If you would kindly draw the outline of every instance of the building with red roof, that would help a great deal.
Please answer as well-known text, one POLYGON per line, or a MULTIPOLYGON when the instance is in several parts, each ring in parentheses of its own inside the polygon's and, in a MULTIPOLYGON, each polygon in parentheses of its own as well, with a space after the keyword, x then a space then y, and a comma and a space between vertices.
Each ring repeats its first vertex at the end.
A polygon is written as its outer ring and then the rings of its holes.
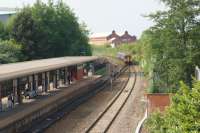
POLYGON ((111 34, 106 36, 105 34, 102 36, 94 36, 90 38, 90 43, 96 45, 102 45, 109 44, 111 45, 112 43, 112 46, 115 46, 123 44, 129 44, 135 42, 137 40, 136 36, 132 36, 127 32, 129 31, 125 31, 125 33, 121 35, 117 34, 115 30, 113 30, 111 34))

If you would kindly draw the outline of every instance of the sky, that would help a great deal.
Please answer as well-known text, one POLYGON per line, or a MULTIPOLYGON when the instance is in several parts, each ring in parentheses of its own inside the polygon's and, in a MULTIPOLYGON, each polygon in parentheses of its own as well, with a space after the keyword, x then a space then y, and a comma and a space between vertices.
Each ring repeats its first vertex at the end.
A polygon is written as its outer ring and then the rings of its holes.
MULTIPOLYGON (((119 33, 123 33, 126 29, 131 35, 135 35, 139 37, 140 37, 143 31, 153 25, 153 23, 154 22, 143 16, 156 11, 164 9, 164 6, 158 1, 160 0, 62 0, 65 2, 71 7, 79 19, 80 22, 85 22, 90 32, 95 34, 98 33, 109 33, 113 30, 114 30, 119 33)), ((37 0, 0 0, 0 7, 23 7, 23 5, 32 4, 37 0)), ((45 2, 49 0, 43 0, 45 2)))

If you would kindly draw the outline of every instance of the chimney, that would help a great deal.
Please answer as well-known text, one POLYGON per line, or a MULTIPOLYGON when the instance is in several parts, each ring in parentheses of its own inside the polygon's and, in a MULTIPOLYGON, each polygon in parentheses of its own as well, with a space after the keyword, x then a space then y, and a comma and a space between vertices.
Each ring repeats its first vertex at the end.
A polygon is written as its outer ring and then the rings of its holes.
POLYGON ((114 31, 113 29, 112 34, 116 34, 115 29, 114 31))

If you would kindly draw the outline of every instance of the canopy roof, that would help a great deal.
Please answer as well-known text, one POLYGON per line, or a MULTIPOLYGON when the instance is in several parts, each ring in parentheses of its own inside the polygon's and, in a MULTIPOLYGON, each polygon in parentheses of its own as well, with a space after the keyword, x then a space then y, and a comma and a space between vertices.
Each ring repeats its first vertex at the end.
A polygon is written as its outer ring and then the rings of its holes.
POLYGON ((22 62, 18 63, 14 63, 8 64, 0 65, 0 81, 16 78, 38 73, 52 70, 68 66, 76 65, 77 64, 81 64, 87 62, 93 61, 99 59, 99 57, 93 56, 77 56, 75 57, 68 57, 54 58, 46 59, 31 61, 22 62))

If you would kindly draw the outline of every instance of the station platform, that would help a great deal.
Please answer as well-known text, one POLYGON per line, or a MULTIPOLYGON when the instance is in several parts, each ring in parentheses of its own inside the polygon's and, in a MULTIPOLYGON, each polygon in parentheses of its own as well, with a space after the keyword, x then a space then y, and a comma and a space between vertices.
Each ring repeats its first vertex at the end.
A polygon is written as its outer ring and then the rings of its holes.
MULTIPOLYGON (((58 104, 57 103, 64 99, 70 99, 86 91, 89 91, 91 87, 87 87, 90 86, 92 83, 93 85, 96 84, 99 80, 103 80, 101 76, 94 76, 83 79, 74 83, 67 87, 62 87, 53 91, 48 92, 47 94, 42 96, 38 96, 29 103, 24 103, 15 107, 15 108, 9 110, 4 112, 0 112, 0 132, 3 131, 9 127, 13 127, 12 131, 17 127, 15 126, 20 126, 16 123, 23 120, 25 126, 26 121, 26 117, 30 117, 31 115, 44 108, 48 108, 46 107, 51 106, 54 104, 58 104)), ((40 111, 39 115, 41 113, 40 111)), ((31 118, 27 119, 29 120, 31 118)))

